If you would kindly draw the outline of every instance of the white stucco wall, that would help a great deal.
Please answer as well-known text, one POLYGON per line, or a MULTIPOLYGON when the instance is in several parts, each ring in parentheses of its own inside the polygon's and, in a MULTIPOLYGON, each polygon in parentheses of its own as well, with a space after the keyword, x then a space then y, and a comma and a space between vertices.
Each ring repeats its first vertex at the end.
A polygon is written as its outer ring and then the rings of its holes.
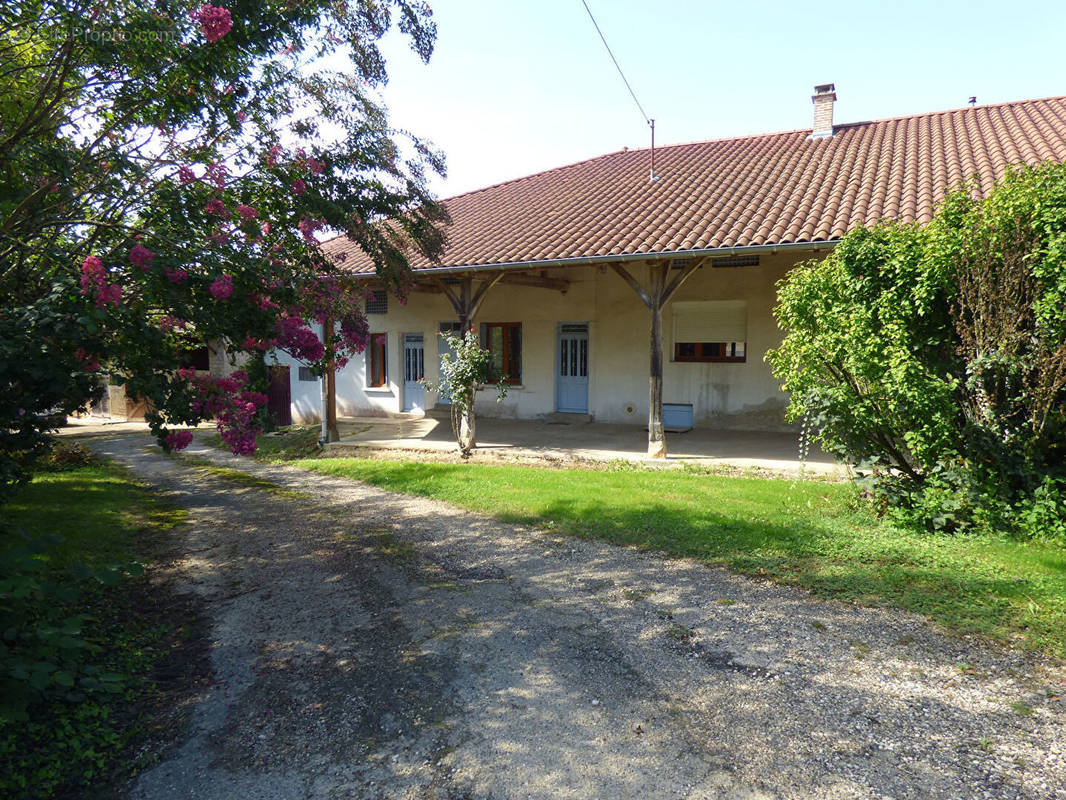
MULTIPOLYGON (((814 257, 814 252, 786 254, 763 254, 759 267, 702 268, 680 288, 663 313, 664 403, 693 403, 697 425, 758 429, 782 427, 785 398, 763 357, 781 338, 771 311, 776 295, 775 284, 795 262, 814 257), (746 300, 748 310, 746 363, 694 363, 673 361, 672 302, 694 300, 746 300)), ((555 379, 558 326, 564 322, 589 324, 589 411, 597 421, 645 425, 648 403, 649 313, 631 288, 609 267, 582 267, 554 270, 549 274, 572 281, 566 294, 546 289, 500 284, 489 291, 475 322, 522 322, 522 382, 498 405, 493 388, 479 394, 478 412, 486 416, 532 418, 555 411, 555 379)), ((338 412, 343 415, 383 415, 399 413, 404 405, 401 365, 404 333, 421 333, 424 337, 426 378, 438 379, 439 324, 455 317, 444 295, 414 292, 405 307, 390 296, 388 315, 368 315, 371 333, 387 333, 388 385, 381 389, 366 388, 366 355, 356 356, 337 376, 338 412)), ((319 381, 299 381, 296 360, 279 353, 278 363, 291 365, 293 420, 317 421, 320 407, 319 381)), ((627 267, 639 280, 646 281, 649 266, 632 262, 627 267)), ((431 407, 436 399, 427 393, 426 403, 431 407)))

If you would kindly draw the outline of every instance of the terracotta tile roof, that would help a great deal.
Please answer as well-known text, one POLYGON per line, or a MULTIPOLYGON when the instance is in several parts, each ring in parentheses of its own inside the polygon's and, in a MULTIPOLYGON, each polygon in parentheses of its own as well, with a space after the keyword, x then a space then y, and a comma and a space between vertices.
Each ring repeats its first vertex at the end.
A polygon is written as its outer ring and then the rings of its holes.
MULTIPOLYGON (((446 199, 452 221, 447 230, 448 242, 440 264, 415 259, 414 268, 494 265, 837 240, 854 227, 886 219, 929 222, 936 203, 959 182, 976 175, 983 193, 1002 177, 1009 164, 1066 161, 1066 96, 839 125, 831 138, 811 139, 805 130, 660 147, 656 149, 657 183, 648 182, 648 150, 620 151, 446 199)), ((330 254, 348 253, 347 264, 357 272, 374 269, 357 247, 342 236, 323 245, 330 254)))

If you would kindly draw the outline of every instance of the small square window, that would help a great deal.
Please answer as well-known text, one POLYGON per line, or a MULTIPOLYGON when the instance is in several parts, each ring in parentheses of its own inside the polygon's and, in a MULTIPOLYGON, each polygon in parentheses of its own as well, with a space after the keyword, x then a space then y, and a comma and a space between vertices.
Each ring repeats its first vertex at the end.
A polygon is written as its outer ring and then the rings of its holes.
POLYGON ((369 293, 366 303, 365 310, 367 314, 388 314, 388 293, 384 290, 377 290, 379 291, 369 293))
POLYGON ((319 379, 313 373, 310 367, 300 366, 298 369, 298 381, 315 382, 319 379))

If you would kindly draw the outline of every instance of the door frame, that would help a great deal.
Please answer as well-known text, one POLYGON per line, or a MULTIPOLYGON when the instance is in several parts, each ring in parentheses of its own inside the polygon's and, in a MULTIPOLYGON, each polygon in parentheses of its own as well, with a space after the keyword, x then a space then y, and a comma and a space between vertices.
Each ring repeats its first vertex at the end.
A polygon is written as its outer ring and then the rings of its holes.
POLYGON ((289 365, 275 364, 268 366, 268 411, 274 415, 276 424, 280 427, 292 426, 292 371, 289 365), (277 390, 284 385, 285 391, 285 402, 279 405, 280 399, 277 395, 277 390))
POLYGON ((590 405, 591 378, 592 368, 591 327, 590 321, 560 321, 556 325, 553 368, 554 382, 553 380, 554 398, 553 407, 557 413, 589 413, 590 405), (586 357, 585 412, 560 411, 559 406, 561 377, 560 373, 561 341, 563 334, 563 327, 572 325, 580 325, 585 327, 585 332, 587 351, 586 357))
MULTIPOLYGON (((404 413, 415 411, 415 407, 408 402, 407 358, 408 337, 420 337, 421 353, 420 357, 422 378, 425 378, 425 333, 416 331, 400 334, 401 352, 401 373, 402 377, 401 384, 402 390, 400 410, 404 413)), ((418 410, 426 411, 426 392, 425 387, 420 385, 422 400, 421 405, 418 410)))

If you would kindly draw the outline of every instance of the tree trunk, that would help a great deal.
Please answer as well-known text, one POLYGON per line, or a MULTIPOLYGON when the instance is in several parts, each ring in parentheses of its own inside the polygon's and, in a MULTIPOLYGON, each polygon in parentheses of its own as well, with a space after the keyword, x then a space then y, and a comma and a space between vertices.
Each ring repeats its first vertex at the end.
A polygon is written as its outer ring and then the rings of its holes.
POLYGON ((453 393, 452 402, 452 426, 462 458, 466 459, 470 457, 472 451, 476 446, 476 420, 474 410, 475 391, 471 389, 464 398, 458 398, 453 393), (460 401, 465 399, 465 403, 460 401))
POLYGON ((649 404, 648 441, 648 457, 655 459, 667 458, 665 434, 663 427, 662 408, 663 371, 662 360, 662 315, 661 307, 651 308, 649 404))
MULTIPOLYGON (((326 438, 329 443, 339 441, 339 432, 337 423, 336 402, 336 372, 333 360, 331 359, 323 376, 326 390, 325 416, 326 428, 326 438)), ((323 325, 324 344, 328 353, 332 345, 334 334, 334 325, 333 320, 327 318, 323 325)))

